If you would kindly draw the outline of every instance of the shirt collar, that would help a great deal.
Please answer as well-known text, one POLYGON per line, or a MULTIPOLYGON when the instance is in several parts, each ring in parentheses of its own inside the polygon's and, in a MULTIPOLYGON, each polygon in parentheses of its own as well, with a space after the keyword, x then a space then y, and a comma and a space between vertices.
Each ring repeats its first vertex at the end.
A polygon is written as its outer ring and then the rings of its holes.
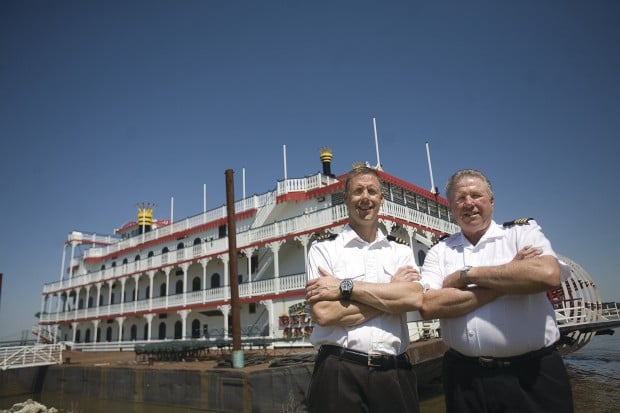
MULTIPOLYGON (((356 232, 351 228, 349 224, 347 224, 341 234, 343 241, 344 245, 348 245, 349 243, 353 242, 368 243, 361 238, 360 238, 356 232)), ((380 229, 377 229, 377 234, 374 242, 369 244, 375 244, 375 243, 387 241, 387 238, 380 229)))
MULTIPOLYGON (((492 220, 490 225, 477 244, 477 245, 481 245, 492 239, 500 238, 504 236, 504 231, 502 231, 502 227, 492 220)), ((448 246, 453 247, 468 246, 472 245, 470 241, 464 236, 462 232, 458 232, 455 236, 448 239, 447 242, 448 246)))

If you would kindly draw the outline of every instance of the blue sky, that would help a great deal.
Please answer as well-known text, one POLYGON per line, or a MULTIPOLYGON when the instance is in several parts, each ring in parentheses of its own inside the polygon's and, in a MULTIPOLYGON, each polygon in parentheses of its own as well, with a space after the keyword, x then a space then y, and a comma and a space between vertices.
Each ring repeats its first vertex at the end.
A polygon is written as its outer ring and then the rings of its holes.
POLYGON ((620 150, 620 3, 616 1, 322 1, 37 1, 5 0, 0 3, 0 213, 0 272, 4 273, 0 311, 0 340, 14 339, 35 323, 43 284, 59 280, 63 243, 71 230, 108 234, 136 216, 136 202, 154 202, 156 218, 169 218, 173 196, 175 220, 201 212, 205 184, 208 209, 225 204, 225 169, 234 169, 237 200, 242 195, 242 169, 246 170, 246 194, 265 193, 284 177, 282 145, 286 145, 288 178, 301 177, 320 171, 319 148, 332 146, 334 173, 343 173, 356 161, 376 162, 372 118, 377 118, 381 162, 385 171, 430 190, 425 144, 429 140, 435 183, 442 191, 448 176, 457 169, 468 167, 484 170, 495 184, 497 222, 528 216, 538 219, 557 252, 573 258, 596 279, 604 300, 620 300, 620 283, 616 263, 620 193, 617 167, 620 150))

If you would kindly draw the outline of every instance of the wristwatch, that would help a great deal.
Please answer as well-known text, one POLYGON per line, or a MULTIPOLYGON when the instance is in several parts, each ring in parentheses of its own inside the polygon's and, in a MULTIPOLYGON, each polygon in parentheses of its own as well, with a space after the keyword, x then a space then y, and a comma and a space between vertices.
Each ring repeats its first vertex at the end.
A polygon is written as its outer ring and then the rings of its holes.
POLYGON ((468 285, 470 283, 469 281, 468 274, 469 270, 473 267, 471 265, 467 265, 461 269, 460 274, 460 279, 464 284, 468 285))
POLYGON ((348 279, 343 279, 340 284, 340 293, 341 299, 348 300, 351 296, 353 287, 353 283, 352 279, 346 278, 348 279))

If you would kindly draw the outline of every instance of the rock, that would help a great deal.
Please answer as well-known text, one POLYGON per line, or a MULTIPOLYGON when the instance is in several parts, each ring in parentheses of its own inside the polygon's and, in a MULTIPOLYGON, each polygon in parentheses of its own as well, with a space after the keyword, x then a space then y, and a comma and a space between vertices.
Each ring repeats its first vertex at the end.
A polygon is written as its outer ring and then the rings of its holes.
POLYGON ((58 409, 52 408, 48 409, 47 407, 29 398, 28 400, 22 403, 17 403, 12 406, 9 410, 0 410, 0 413, 58 413, 58 409))

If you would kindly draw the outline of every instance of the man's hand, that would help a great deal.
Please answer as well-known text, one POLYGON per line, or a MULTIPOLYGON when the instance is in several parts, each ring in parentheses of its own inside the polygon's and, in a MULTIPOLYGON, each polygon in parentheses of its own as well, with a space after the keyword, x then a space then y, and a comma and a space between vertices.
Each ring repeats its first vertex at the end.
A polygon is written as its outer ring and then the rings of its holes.
POLYGON ((390 282, 409 282, 416 281, 420 280, 420 274, 418 270, 414 267, 410 265, 399 267, 395 273, 392 277, 390 282))
POLYGON ((307 301, 311 304, 321 301, 335 301, 340 299, 340 284, 342 280, 335 277, 320 266, 319 269, 320 277, 308 281, 306 287, 306 293, 307 301))
POLYGON ((535 257, 541 255, 543 251, 542 248, 537 247, 533 247, 529 245, 528 245, 524 247, 514 256, 513 261, 526 259, 535 257))

